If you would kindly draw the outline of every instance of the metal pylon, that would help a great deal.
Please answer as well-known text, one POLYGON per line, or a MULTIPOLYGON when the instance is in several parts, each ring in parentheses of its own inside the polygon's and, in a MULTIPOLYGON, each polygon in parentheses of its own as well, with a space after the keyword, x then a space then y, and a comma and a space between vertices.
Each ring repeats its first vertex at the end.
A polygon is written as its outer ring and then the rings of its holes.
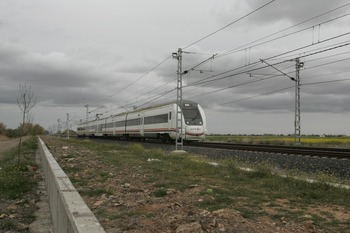
POLYGON ((182 49, 180 48, 178 49, 177 58, 178 62, 177 81, 177 98, 176 105, 177 103, 176 112, 176 150, 183 150, 183 115, 181 110, 182 106, 182 57, 182 49))
POLYGON ((301 123, 300 104, 300 75, 299 77, 300 68, 304 65, 298 58, 294 61, 296 61, 296 68, 295 87, 295 132, 294 136, 295 136, 294 140, 294 144, 298 146, 302 145, 301 144, 301 123))

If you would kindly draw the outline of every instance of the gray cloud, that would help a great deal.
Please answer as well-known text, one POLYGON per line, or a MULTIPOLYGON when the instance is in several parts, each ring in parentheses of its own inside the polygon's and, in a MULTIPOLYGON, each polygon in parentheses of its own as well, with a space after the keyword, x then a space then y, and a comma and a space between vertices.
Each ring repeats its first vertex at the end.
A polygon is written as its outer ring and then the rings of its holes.
MULTIPOLYGON (((262 9, 254 13, 249 17, 242 21, 247 22, 252 29, 255 26, 261 27, 262 25, 273 24, 277 24, 281 23, 281 20, 287 23, 293 24, 301 22, 315 16, 320 15, 326 12, 341 6, 348 2, 344 0, 324 1, 320 2, 319 0, 297 0, 293 1, 285 0, 279 0, 273 2, 262 9)), ((242 12, 248 13, 262 6, 270 1, 251 0, 253 1, 235 1, 231 2, 230 6, 217 10, 217 14, 221 16, 222 20, 229 22, 236 18, 238 19, 242 16, 242 12)), ((350 7, 348 6, 329 13, 328 16, 336 16, 337 13, 346 11, 350 7)))
MULTIPOLYGON (((94 101, 105 97, 108 92, 113 89, 113 85, 118 88, 117 82, 112 81, 113 77, 110 73, 104 72, 92 64, 71 59, 64 54, 55 52, 45 55, 33 53, 15 47, 2 44, 0 48, 0 59, 1 63, 0 70, 1 87, 0 98, 1 102, 6 103, 16 103, 18 88, 18 83, 26 83, 32 87, 32 91, 35 92, 38 97, 39 102, 48 102, 54 104, 74 105, 75 104, 90 101, 94 101)), ((122 85, 126 82, 122 80, 122 85)))

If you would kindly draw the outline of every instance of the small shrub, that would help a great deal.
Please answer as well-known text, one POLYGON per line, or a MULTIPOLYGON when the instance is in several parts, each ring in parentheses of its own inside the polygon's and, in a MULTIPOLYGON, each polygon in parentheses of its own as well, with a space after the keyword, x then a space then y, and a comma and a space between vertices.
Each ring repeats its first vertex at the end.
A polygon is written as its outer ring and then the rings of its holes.
POLYGON ((27 178, 27 168, 23 165, 19 165, 21 166, 14 165, 16 166, 11 166, 6 168, 0 172, 0 197, 14 199, 18 197, 24 193, 30 191, 32 187, 33 183, 27 178))
POLYGON ((157 197, 162 197, 166 195, 167 195, 167 190, 164 188, 161 188, 157 189, 154 193, 154 195, 157 197))
POLYGON ((94 189, 92 190, 83 190, 79 192, 83 195, 85 195, 91 197, 102 196, 100 195, 106 194, 110 194, 108 195, 112 194, 112 193, 106 190, 102 189, 94 189))
POLYGON ((128 151, 133 154, 136 155, 141 155, 143 154, 145 150, 144 147, 140 144, 133 144, 128 146, 128 151))

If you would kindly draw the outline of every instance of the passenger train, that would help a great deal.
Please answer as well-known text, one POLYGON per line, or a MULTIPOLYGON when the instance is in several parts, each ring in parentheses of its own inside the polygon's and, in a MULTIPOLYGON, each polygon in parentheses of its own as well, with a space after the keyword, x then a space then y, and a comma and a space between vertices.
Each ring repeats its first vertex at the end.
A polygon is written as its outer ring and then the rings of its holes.
MULTIPOLYGON (((178 130, 179 137, 186 141, 196 141, 203 140, 207 133, 206 117, 202 108, 198 103, 183 100, 181 107, 175 102, 168 103, 123 113, 103 118, 81 123, 78 125, 77 132, 78 136, 111 137, 130 139, 158 139, 164 141, 176 140, 176 108, 178 108, 179 120, 182 112, 182 135, 180 135, 180 128, 178 130)), ((180 122, 179 121, 178 127, 180 127, 180 122)))

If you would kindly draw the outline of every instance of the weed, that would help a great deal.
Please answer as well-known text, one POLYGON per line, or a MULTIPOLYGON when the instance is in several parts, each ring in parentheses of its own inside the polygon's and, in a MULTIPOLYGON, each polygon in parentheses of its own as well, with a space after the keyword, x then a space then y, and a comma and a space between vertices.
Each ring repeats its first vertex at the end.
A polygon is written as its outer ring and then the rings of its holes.
POLYGON ((108 194, 111 195, 112 193, 106 190, 102 189, 95 189, 91 190, 92 189, 88 190, 84 190, 80 191, 81 194, 87 196, 93 197, 96 196, 100 196, 104 194, 108 194))
POLYGON ((145 151, 143 146, 140 144, 132 144, 128 146, 128 150, 131 154, 136 155, 142 155, 144 152, 145 151))
POLYGON ((16 229, 16 225, 14 221, 6 219, 0 222, 0 229, 3 230, 11 230, 16 229))
POLYGON ((75 166, 71 165, 70 166, 66 166, 64 167, 64 171, 67 173, 76 173, 82 170, 82 168, 80 167, 75 166))
POLYGON ((167 195, 167 190, 166 189, 162 187, 163 188, 160 188, 155 191, 154 190, 154 195, 157 197, 162 197, 166 195, 167 195))

